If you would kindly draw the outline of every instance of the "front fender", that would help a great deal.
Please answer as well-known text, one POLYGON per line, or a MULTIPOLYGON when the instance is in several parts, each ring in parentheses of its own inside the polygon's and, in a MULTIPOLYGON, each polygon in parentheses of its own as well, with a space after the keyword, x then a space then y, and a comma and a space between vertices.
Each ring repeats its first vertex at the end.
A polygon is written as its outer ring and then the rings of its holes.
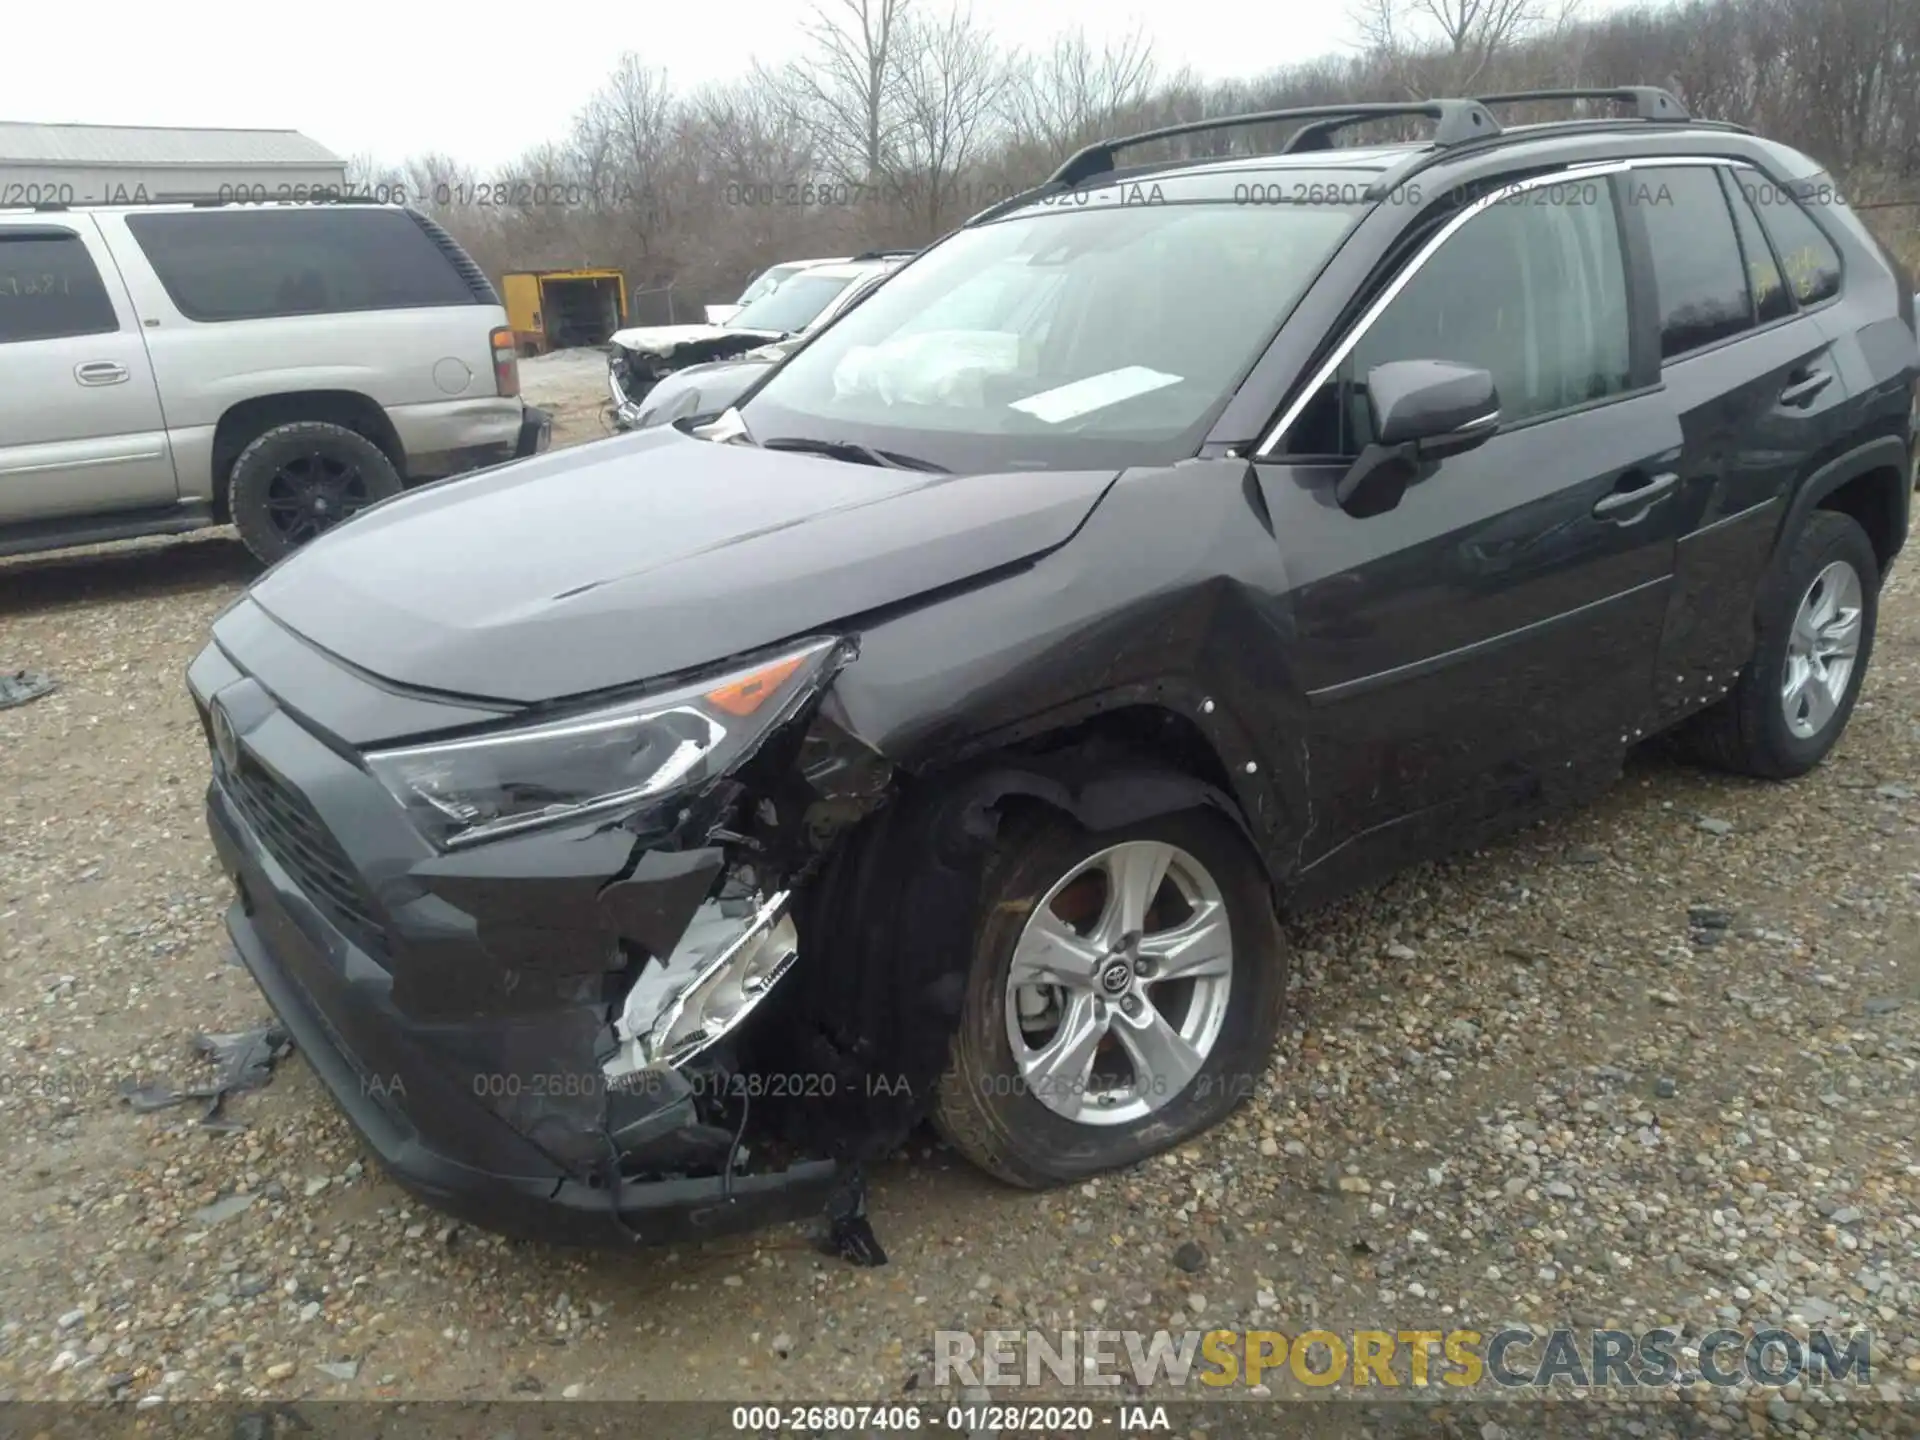
POLYGON ((1279 552, 1243 463, 1222 461, 1127 473, 1066 545, 998 578, 862 627, 860 658, 839 675, 829 700, 848 731, 915 776, 945 771, 996 753, 1021 766, 1052 740, 1123 736, 1137 717, 1167 717, 1193 744, 1148 749, 1148 756, 1226 796, 1278 889, 1288 887, 1311 822, 1305 700, 1290 666, 1294 619, 1279 552))

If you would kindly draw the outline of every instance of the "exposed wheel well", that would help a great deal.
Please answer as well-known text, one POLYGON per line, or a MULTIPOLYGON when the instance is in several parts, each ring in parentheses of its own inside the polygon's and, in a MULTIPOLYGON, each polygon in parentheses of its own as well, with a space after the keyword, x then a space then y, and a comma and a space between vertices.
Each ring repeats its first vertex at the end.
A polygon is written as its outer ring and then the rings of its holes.
POLYGON ((945 1065, 974 942, 982 868, 1008 833, 1065 815, 1098 830, 1206 804, 1233 805, 1224 767, 1195 723, 1168 709, 1146 703, 1121 705, 1060 728, 904 776, 892 799, 836 835, 820 869, 797 885, 796 913, 805 961, 742 1029, 739 1052, 743 1069, 753 1073, 831 1074, 836 1084, 802 1106, 753 1104, 773 1130, 855 1155, 885 1153, 923 1113, 945 1065), (861 1083, 861 1075, 890 1077, 877 1089, 861 1083))
POLYGON ((1883 572, 1893 557, 1900 538, 1898 533, 1900 508, 1908 478, 1892 467, 1882 467, 1860 473, 1820 498, 1816 508, 1845 514, 1856 521, 1867 534, 1883 572))
POLYGON ((1227 795, 1235 793, 1225 766, 1195 721, 1181 713, 1151 704, 1131 704, 1100 712, 1075 724, 1042 734, 1019 745, 1018 754, 1053 754, 1070 749, 1108 751, 1117 755, 1149 756, 1162 766, 1181 771, 1227 795))
POLYGON ((221 417, 216 428, 212 454, 215 517, 222 522, 229 521, 228 488, 232 466, 244 448, 264 432, 279 425, 301 421, 318 421, 336 424, 359 433, 380 448, 404 479, 407 465, 404 446, 384 410, 369 397, 354 391, 303 391, 250 398, 232 405, 221 417))

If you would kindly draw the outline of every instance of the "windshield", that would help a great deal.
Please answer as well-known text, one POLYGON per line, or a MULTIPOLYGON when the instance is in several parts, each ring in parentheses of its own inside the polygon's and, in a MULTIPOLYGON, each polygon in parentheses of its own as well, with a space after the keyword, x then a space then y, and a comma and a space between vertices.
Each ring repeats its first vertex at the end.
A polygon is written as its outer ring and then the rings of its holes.
POLYGON ((749 284, 736 303, 744 306, 776 290, 784 280, 797 273, 801 267, 792 265, 776 265, 763 272, 749 284))
POLYGON ((802 273, 780 285, 778 289, 745 307, 729 323, 738 328, 790 333, 800 330, 812 322, 831 301, 850 283, 846 277, 832 278, 802 273))
POLYGON ((1304 288, 1354 223, 1359 207, 1205 203, 1047 209, 956 233, 901 271, 790 359, 749 401, 743 413, 754 436, 849 440, 927 458, 954 469, 1167 463, 1190 454, 1304 288))

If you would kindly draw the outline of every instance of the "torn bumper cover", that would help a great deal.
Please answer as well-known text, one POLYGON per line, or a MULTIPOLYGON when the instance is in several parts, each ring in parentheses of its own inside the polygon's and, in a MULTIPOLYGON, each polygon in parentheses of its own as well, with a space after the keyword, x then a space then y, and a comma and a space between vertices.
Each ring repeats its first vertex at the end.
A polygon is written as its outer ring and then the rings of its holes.
MULTIPOLYGON (((238 952, 299 1048, 383 1166, 420 1199, 489 1230, 559 1243, 675 1243, 819 1214, 844 1177, 840 1160, 750 1138, 731 1050, 744 1025, 800 956, 788 892, 763 888, 732 829, 742 787, 731 779, 637 813, 508 835, 461 849, 430 846, 381 782, 314 732, 212 645, 189 673, 215 760, 206 806, 215 850, 236 891, 226 921, 238 952)), ((333 685, 362 683, 343 671, 333 685)))

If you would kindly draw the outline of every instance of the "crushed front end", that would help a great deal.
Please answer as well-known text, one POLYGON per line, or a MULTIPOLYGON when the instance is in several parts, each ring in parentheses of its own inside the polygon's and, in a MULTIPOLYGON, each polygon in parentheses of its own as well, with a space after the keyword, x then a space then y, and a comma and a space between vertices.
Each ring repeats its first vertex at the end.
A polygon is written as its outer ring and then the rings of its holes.
POLYGON ((214 760, 207 800, 211 838, 236 893, 226 920, 239 954, 335 1099, 395 1179, 434 1205, 491 1230, 565 1243, 674 1242, 818 1214, 844 1184, 850 1148, 806 1121, 805 1082, 756 1069, 754 1034, 776 1029, 782 977, 802 959, 801 896, 841 835, 886 801, 892 768, 833 723, 821 701, 853 646, 831 635, 673 688, 556 715, 397 693, 314 650, 245 599, 223 617, 187 676, 214 760), (626 790, 590 796, 608 756, 628 765, 626 790))
POLYGON ((737 358, 784 338, 775 332, 730 330, 709 326, 684 326, 617 333, 608 347, 608 393, 617 428, 639 428, 639 408, 656 385, 669 375, 692 366, 737 358))

